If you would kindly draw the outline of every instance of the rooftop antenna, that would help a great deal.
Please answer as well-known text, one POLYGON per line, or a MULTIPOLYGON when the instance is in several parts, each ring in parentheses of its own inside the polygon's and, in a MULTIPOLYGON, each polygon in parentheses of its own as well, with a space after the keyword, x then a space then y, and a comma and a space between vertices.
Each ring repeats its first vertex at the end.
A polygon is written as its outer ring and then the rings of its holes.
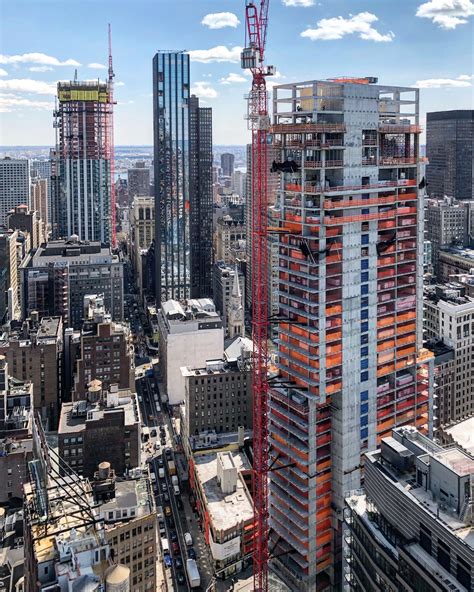
POLYGON ((76 67, 74 75, 74 82, 77 83, 78 77, 78 72, 76 67))

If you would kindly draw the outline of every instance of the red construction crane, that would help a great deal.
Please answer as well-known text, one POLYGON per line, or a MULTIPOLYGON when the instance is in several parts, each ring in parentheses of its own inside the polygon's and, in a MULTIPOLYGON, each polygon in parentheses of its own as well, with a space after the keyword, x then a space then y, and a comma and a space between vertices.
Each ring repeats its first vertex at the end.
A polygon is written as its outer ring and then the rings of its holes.
POLYGON ((108 106, 106 138, 108 150, 107 149, 110 166, 110 187, 111 219, 112 247, 116 248, 116 207, 114 170, 115 166, 114 159, 114 123, 113 119, 114 93, 114 85, 113 80, 115 75, 113 70, 112 51, 111 25, 108 23, 108 106))
POLYGON ((248 1, 246 5, 246 43, 241 55, 241 67, 252 72, 252 85, 248 100, 248 114, 249 128, 252 134, 252 193, 251 197, 252 217, 251 271, 252 275, 252 327, 253 349, 253 483, 255 524, 256 528, 253 553, 254 585, 255 592, 268 592, 268 458, 269 454, 268 431, 268 384, 267 379, 268 357, 268 211, 267 178, 269 169, 267 156, 270 121, 268 113, 268 97, 266 87, 266 76, 274 74, 274 67, 264 65, 264 57, 268 20, 269 0, 261 0, 258 9, 254 2, 248 1))

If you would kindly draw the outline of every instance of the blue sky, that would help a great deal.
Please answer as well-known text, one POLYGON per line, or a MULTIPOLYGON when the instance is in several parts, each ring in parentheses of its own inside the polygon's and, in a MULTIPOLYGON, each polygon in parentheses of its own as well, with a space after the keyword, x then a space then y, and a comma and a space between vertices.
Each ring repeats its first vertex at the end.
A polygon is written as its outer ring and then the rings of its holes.
MULTIPOLYGON (((115 144, 152 144, 152 57, 158 49, 186 49, 194 52, 191 69, 192 87, 214 114, 214 142, 220 144, 243 144, 249 139, 244 119, 245 105, 243 96, 250 86, 235 59, 244 41, 244 0, 14 0, 0 0, 0 145, 53 145, 52 112, 55 82, 73 77, 76 62, 82 64, 78 68, 79 78, 88 79, 105 76, 107 71, 98 66, 107 64, 107 23, 112 22, 117 105, 115 123, 115 144)), ((474 5, 473 0, 271 0, 266 63, 276 65, 279 75, 277 82, 328 78, 343 75, 378 75, 380 83, 411 86, 418 82, 423 89, 421 100, 422 113, 440 109, 472 108, 473 63, 472 48, 474 5)))

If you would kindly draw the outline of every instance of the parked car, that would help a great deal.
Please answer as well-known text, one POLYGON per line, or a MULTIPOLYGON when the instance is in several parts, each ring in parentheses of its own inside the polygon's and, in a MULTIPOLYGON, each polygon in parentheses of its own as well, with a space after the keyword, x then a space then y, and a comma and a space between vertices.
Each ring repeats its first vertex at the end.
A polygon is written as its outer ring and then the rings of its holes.
POLYGON ((177 568, 181 568, 183 567, 183 563, 181 557, 182 556, 178 556, 176 557, 175 558, 175 567, 177 568))
POLYGON ((175 543, 172 543, 172 547, 173 553, 174 555, 178 555, 180 553, 179 544, 177 542, 173 542, 175 543))
POLYGON ((168 505, 166 505, 164 511, 165 511, 165 515, 168 517, 170 517, 172 514, 171 507, 168 505))
POLYGON ((176 542, 178 539, 176 531, 171 531, 170 538, 172 542, 176 542))
POLYGON ((165 565, 168 568, 172 566, 172 560, 170 555, 166 554, 163 557, 165 565))
POLYGON ((183 584, 185 583, 185 578, 183 573, 179 571, 178 573, 177 571, 176 577, 178 584, 182 585, 183 584))

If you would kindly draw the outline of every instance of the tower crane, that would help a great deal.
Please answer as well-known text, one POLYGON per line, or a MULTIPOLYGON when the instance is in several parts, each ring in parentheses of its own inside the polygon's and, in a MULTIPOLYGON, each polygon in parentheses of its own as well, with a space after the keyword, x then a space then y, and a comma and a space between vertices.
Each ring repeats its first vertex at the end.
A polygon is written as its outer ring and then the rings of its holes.
POLYGON ((246 6, 245 46, 241 55, 241 66, 252 73, 252 84, 248 99, 248 123, 252 135, 251 164, 252 191, 251 196, 252 237, 251 252, 252 296, 253 381, 253 485, 255 524, 254 548, 253 552, 254 586, 255 592, 268 592, 268 459, 269 454, 268 431, 268 394, 269 388, 267 380, 268 356, 268 298, 269 294, 268 243, 268 197, 267 193, 268 161, 268 148, 270 119, 268 113, 268 96, 266 88, 266 77, 275 74, 274 66, 264 66, 265 49, 268 21, 269 0, 260 0, 259 7, 255 2, 247 1, 246 6))

